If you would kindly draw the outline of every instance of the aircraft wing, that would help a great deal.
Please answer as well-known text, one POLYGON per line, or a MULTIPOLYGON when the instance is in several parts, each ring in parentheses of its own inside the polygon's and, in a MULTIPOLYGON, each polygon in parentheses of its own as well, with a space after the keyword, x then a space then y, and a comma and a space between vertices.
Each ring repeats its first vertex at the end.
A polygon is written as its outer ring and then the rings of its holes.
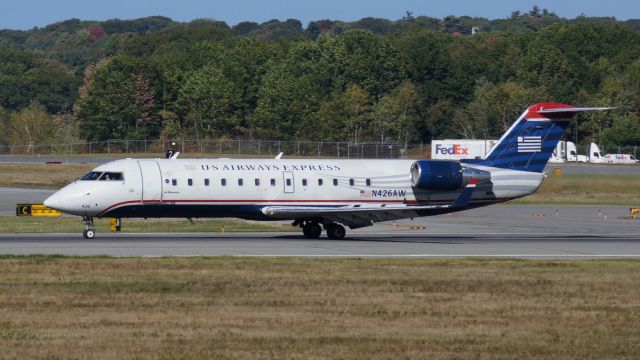
POLYGON ((305 219, 320 218, 335 222, 341 223, 353 229, 372 225, 374 222, 378 222, 423 216, 418 212, 433 211, 434 213, 447 212, 447 210, 467 207, 477 183, 477 179, 473 178, 460 194, 456 200, 449 204, 429 205, 391 204, 362 204, 338 206, 267 206, 261 209, 265 215, 276 218, 291 219, 305 219))

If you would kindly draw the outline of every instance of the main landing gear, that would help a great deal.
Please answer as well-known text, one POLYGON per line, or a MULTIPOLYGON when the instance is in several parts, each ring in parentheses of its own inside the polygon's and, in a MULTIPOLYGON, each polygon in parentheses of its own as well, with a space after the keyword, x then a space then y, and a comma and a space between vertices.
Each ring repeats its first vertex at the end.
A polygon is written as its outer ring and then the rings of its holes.
POLYGON ((306 222, 306 223, 302 225, 303 234, 308 238, 319 238, 322 232, 322 229, 320 225, 316 222, 306 222))
POLYGON ((340 240, 344 238, 346 234, 346 230, 345 229, 342 225, 335 223, 331 223, 326 225, 325 226, 328 238, 338 240, 340 240))
POLYGON ((82 220, 84 225, 83 236, 86 239, 93 239, 95 236, 95 228, 93 220, 93 217, 82 216, 82 220))
MULTIPOLYGON (((303 233, 307 238, 314 239, 319 238, 322 232, 322 228, 319 222, 313 221, 294 221, 293 226, 299 226, 303 229, 303 233)), ((328 224, 324 224, 324 228, 329 239, 339 240, 344 238, 346 234, 345 227, 337 223, 330 223, 328 224)))

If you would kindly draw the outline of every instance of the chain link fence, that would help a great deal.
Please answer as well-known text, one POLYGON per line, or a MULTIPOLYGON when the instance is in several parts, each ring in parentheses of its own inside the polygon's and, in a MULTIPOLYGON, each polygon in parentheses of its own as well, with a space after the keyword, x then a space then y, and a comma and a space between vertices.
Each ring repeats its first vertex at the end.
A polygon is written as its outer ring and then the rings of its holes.
MULTIPOLYGON (((109 140, 98 142, 86 142, 63 144, 47 144, 12 146, 0 145, 0 154, 7 155, 84 155, 157 154, 162 157, 165 150, 171 148, 184 154, 201 154, 205 156, 249 156, 266 157, 275 156, 282 151, 286 156, 303 157, 351 158, 405 158, 428 159, 431 153, 431 144, 362 143, 295 141, 230 140, 179 140, 174 142, 158 140, 109 140)), ((613 146, 604 144, 599 146, 603 154, 629 154, 638 159, 638 146, 613 146)), ((579 146, 578 153, 583 154, 589 154, 589 145, 579 146)))
POLYGON ((333 142, 287 141, 237 140, 179 140, 174 142, 158 140, 110 140, 99 142, 88 142, 64 144, 47 144, 16 146, 0 146, 0 154, 9 155, 92 155, 131 154, 164 154, 165 150, 171 148, 184 154, 198 154, 216 156, 234 155, 266 157, 274 156, 281 152, 288 156, 313 157, 348 158, 426 158, 430 156, 430 144, 423 144, 363 143, 333 142))
POLYGON ((600 147, 602 154, 628 154, 633 155, 636 159, 638 156, 638 146, 622 146, 604 145, 600 147))

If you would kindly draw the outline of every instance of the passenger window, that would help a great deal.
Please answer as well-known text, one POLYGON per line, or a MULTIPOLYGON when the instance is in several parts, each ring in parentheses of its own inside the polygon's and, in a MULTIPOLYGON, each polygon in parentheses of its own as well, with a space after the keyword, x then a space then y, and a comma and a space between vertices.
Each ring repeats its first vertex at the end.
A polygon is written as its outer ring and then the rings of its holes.
POLYGON ((366 179, 366 186, 371 186, 371 179, 366 179))
POLYGON ((221 179, 221 186, 226 186, 227 184, 226 179, 222 178, 224 179, 221 179))
POLYGON ((260 179, 257 178, 254 180, 255 186, 259 186, 260 184, 260 179))
POLYGON ((193 184, 193 180, 192 179, 188 179, 188 186, 192 186, 193 184))
POLYGON ((205 186, 209 186, 210 184, 209 179, 207 178, 205 179, 204 180, 204 184, 205 186))
POLYGON ((307 186, 307 179, 302 179, 302 184, 303 186, 307 186))
POLYGON ((318 179, 318 185, 321 186, 323 185, 323 179, 318 179))
POLYGON ((177 186, 177 179, 172 179, 172 184, 173 186, 177 186))
POLYGON ((333 184, 334 186, 338 186, 338 179, 333 179, 333 184))
POLYGON ((89 172, 80 178, 80 180, 86 180, 90 181, 97 180, 100 176, 103 173, 99 172, 89 172))
POLYGON ((243 186, 243 180, 242 178, 238 178, 238 184, 239 186, 243 186))
POLYGON ((272 186, 276 186, 276 180, 272 178, 270 181, 271 185, 272 186))
POLYGON ((286 184, 287 186, 291 186, 291 179, 286 179, 286 184))
POLYGON ((354 186, 354 179, 349 179, 349 182, 350 186, 354 186))

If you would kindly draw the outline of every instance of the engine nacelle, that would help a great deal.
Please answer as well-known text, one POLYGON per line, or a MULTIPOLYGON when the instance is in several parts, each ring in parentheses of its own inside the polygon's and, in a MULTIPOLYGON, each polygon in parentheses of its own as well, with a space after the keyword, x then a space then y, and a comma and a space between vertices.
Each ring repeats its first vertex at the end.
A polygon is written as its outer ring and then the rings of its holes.
POLYGON ((410 170, 411 183, 413 187, 431 190, 454 190, 459 189, 467 185, 472 178, 476 178, 479 183, 489 182, 491 178, 490 173, 486 171, 469 168, 463 168, 459 162, 451 161, 420 160, 413 163, 410 170))

